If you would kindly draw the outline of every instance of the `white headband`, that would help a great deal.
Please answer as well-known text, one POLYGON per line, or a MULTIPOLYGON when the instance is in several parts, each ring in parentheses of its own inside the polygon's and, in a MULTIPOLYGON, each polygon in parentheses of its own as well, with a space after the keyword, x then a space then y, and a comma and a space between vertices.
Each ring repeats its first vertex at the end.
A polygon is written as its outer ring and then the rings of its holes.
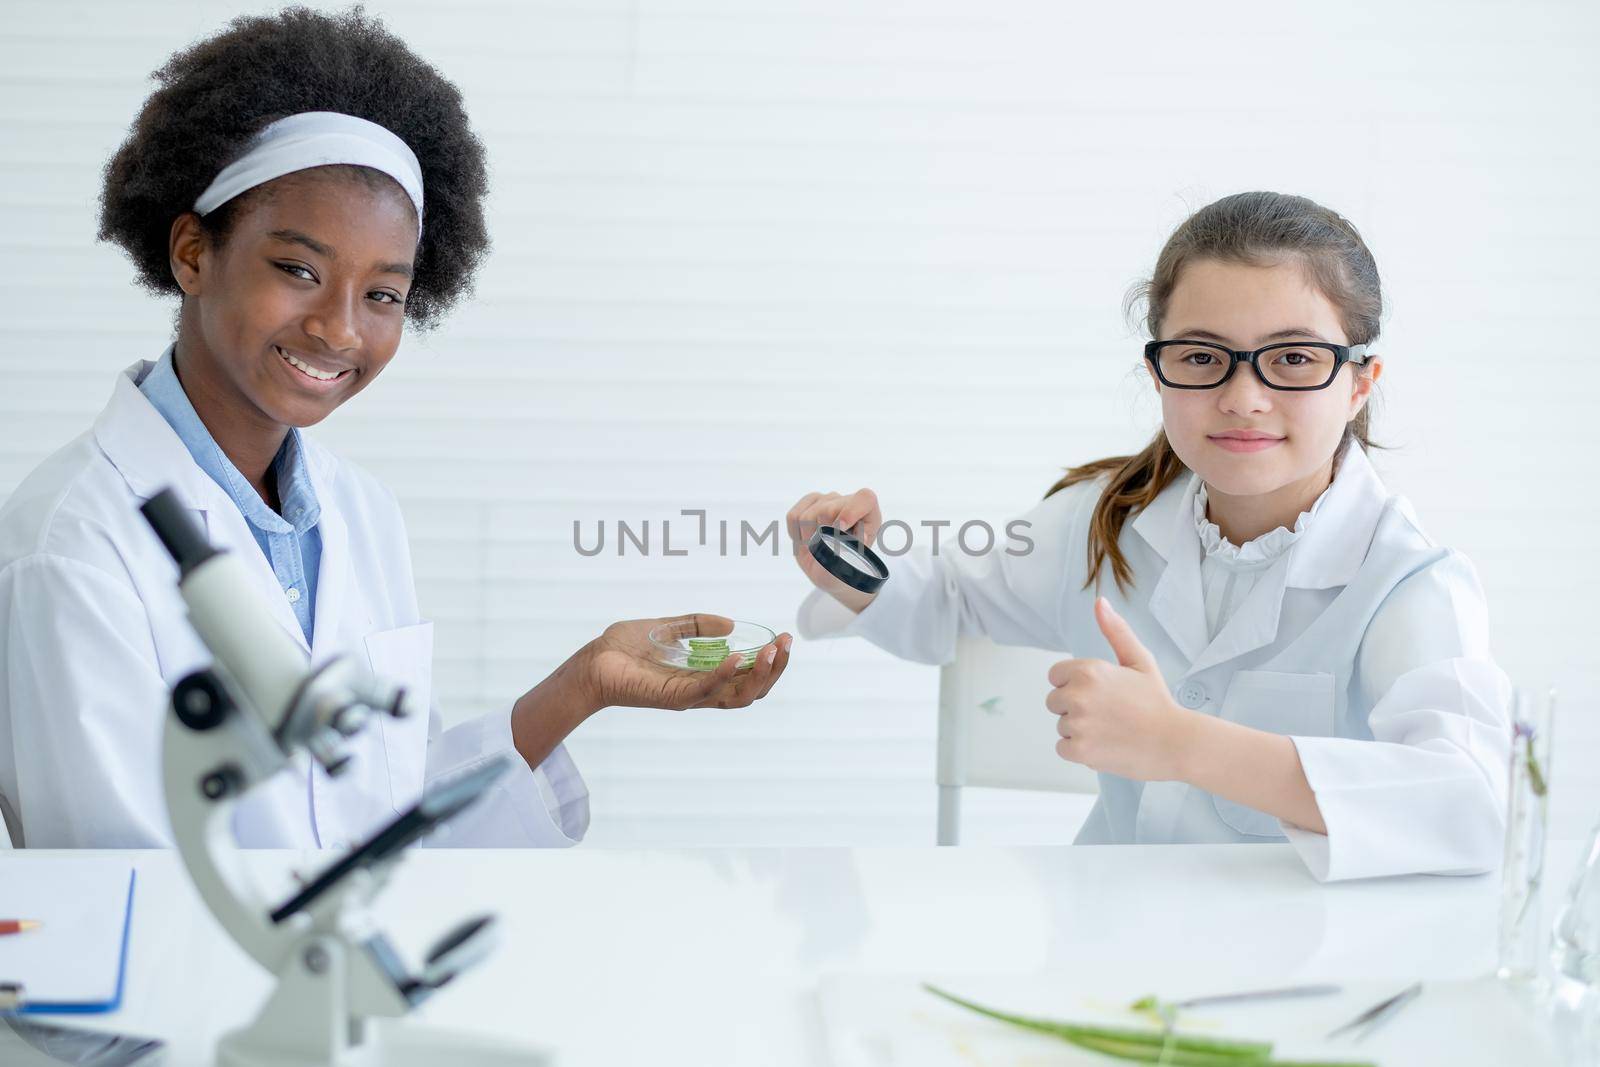
POLYGON ((340 164, 367 166, 390 176, 400 184, 415 206, 420 240, 423 210, 423 185, 421 168, 413 152, 397 135, 379 124, 351 115, 332 112, 305 112, 279 119, 263 128, 245 153, 222 169, 195 202, 194 211, 203 216, 249 189, 293 172, 320 166, 340 164))

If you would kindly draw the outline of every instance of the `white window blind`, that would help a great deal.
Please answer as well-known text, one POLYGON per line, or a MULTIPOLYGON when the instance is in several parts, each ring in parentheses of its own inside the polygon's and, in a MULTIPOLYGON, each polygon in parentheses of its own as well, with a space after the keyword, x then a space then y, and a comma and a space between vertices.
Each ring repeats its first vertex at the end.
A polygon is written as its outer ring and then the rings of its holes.
MULTIPOLYGON (((898 517, 1003 520, 1032 504, 1065 465, 1138 448, 1157 422, 1119 302, 1188 209, 1245 187, 1301 192, 1347 213, 1374 248, 1392 308, 1379 349, 1389 362, 1375 423, 1381 472, 1412 499, 1434 538, 1470 554, 1488 590, 1499 657, 1518 679, 1560 685, 1553 831, 1575 837, 1600 813, 1594 606, 1598 601, 1591 352, 1600 324, 1592 294, 1600 108, 1596 8, 1579 4, 1234 4, 1227 12, 1168 1, 1115 10, 1049 3, 790 3, 749 0, 425 4, 408 0, 371 6, 460 86, 491 158, 493 251, 473 300, 432 336, 408 339, 383 379, 315 432, 394 488, 408 516, 423 610, 438 622, 437 696, 452 717, 504 706, 612 619, 708 609, 789 629, 806 584, 789 559, 615 555, 615 521, 690 530, 681 508, 761 529, 807 490, 873 487, 898 517), (613 539, 598 557, 574 552, 571 525, 605 519, 613 539)), ((94 240, 99 175, 167 54, 255 5, 33 1, 10 3, 0 49, 0 265, 8 313, 0 344, 0 494, 92 420, 119 369, 165 347, 172 309, 132 288, 126 261, 94 240)), ((744 712, 606 711, 570 742, 593 791, 593 844, 931 842, 936 672, 852 643, 797 643, 790 672, 768 700, 744 712)), ((1079 809, 1070 797, 973 796, 966 837, 994 841, 1067 841, 1079 809)))

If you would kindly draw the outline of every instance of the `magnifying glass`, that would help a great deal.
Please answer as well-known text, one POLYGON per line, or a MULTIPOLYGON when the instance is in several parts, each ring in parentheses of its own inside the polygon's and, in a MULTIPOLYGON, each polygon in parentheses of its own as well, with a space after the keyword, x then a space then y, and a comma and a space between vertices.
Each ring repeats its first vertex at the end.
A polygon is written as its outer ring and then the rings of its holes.
POLYGON ((808 548, 814 558, 831 574, 850 587, 865 593, 876 593, 887 580, 889 575, 888 568, 881 558, 849 531, 839 531, 830 526, 819 526, 808 541, 808 548))

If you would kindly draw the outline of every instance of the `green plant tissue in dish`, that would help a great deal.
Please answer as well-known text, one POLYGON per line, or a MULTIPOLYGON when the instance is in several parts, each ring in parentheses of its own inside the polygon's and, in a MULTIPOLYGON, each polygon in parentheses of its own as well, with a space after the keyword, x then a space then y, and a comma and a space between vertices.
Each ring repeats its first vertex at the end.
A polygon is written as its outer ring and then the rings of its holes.
POLYGON ((686 665, 691 669, 702 670, 714 670, 730 653, 727 637, 695 637, 688 639, 689 653, 686 665))

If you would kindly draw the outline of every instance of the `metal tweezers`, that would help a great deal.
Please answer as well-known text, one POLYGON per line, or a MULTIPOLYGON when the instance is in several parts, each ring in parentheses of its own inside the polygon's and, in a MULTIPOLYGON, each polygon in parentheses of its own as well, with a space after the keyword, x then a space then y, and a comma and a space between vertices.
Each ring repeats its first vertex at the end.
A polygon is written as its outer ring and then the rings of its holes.
POLYGON ((1160 1004, 1157 1010, 1165 1031, 1170 1034, 1175 1030, 1178 1010, 1202 1006, 1218 1005, 1239 1002, 1307 997, 1336 994, 1341 991, 1340 985, 1320 984, 1200 996, 1170 1003, 1160 1004))
POLYGON ((1329 984, 1319 984, 1273 989, 1208 995, 1175 1002, 1174 1007, 1183 1008, 1243 1001, 1264 1000, 1330 995, 1341 991, 1341 986, 1329 984))
POLYGON ((1327 1036, 1330 1040, 1348 1031, 1361 1028, 1355 1039, 1356 1043, 1362 1041, 1374 1030, 1420 994, 1423 987, 1421 982, 1417 982, 1391 997, 1373 1006, 1346 1023, 1329 1032, 1327 1036))

